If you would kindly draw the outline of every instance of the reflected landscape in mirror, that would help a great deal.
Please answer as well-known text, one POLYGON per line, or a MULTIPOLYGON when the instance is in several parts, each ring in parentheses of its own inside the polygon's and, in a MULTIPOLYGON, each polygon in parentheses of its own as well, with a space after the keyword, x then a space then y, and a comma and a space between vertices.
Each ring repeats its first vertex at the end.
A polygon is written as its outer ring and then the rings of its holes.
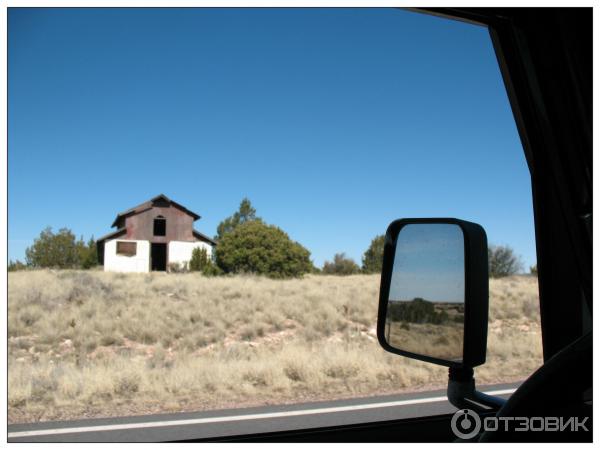
POLYGON ((385 336, 388 344, 397 349, 413 353, 455 362, 461 362, 463 353, 464 323, 464 299, 465 295, 464 276, 464 238, 462 230, 457 224, 411 224, 403 226, 398 235, 387 309, 385 336))

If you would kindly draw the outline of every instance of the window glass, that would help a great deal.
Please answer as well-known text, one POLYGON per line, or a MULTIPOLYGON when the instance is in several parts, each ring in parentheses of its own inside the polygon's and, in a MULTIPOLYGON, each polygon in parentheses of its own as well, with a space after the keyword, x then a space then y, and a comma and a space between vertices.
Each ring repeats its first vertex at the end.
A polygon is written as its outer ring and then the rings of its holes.
MULTIPOLYGON (((482 224, 488 233, 491 266, 488 359, 475 373, 479 385, 520 382, 542 363, 542 357, 530 177, 489 36, 484 27, 396 9, 201 9, 13 8, 8 13, 8 193, 9 256, 8 295, 8 416, 10 424, 297 403, 441 390, 447 383, 447 369, 384 352, 377 343, 376 327, 383 235, 391 220, 409 217, 454 217, 482 224), (116 215, 139 205, 143 212, 162 191, 161 208, 172 207, 182 219, 177 238, 153 247, 150 235, 134 238, 138 244, 118 243, 117 252, 134 252, 126 273, 113 271, 93 239, 108 234, 116 215)), ((154 220, 153 235, 165 235, 166 220, 154 220)), ((127 232, 148 233, 147 226, 127 232)))

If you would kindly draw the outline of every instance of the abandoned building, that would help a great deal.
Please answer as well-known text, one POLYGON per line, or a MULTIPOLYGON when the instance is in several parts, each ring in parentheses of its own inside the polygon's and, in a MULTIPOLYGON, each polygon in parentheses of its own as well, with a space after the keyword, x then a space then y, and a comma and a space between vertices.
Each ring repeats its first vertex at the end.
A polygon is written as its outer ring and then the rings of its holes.
POLYGON ((193 228, 193 224, 200 216, 161 194, 137 206, 118 214, 112 225, 117 230, 97 239, 98 258, 105 271, 132 272, 165 271, 177 267, 181 268, 188 265, 194 248, 205 248, 210 258, 216 242, 193 228))

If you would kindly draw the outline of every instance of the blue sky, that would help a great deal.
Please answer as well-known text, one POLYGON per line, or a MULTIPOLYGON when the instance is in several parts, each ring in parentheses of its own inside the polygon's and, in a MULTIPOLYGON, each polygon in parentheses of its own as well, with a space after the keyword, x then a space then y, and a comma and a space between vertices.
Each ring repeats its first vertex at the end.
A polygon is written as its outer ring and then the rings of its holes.
POLYGON ((195 228, 213 236, 220 221, 235 211, 242 197, 248 196, 264 221, 278 225, 310 250, 317 265, 343 251, 358 261, 372 239, 394 219, 406 217, 454 217, 479 223, 486 229, 490 243, 511 245, 523 258, 526 268, 536 260, 529 172, 486 28, 396 9, 10 9, 8 35, 8 135, 9 259, 23 258, 25 249, 45 226, 66 227, 85 237, 107 234, 116 213, 163 193, 202 216, 195 228))
POLYGON ((452 224, 411 224, 403 226, 398 236, 389 296, 391 300, 411 301, 415 298, 422 298, 430 301, 453 302, 464 302, 464 238, 463 233, 459 226, 452 224))

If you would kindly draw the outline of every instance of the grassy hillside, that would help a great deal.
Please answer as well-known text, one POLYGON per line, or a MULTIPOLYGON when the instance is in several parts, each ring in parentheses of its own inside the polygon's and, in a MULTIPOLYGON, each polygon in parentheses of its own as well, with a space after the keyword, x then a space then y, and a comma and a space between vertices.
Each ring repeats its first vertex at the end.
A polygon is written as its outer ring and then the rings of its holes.
MULTIPOLYGON (((17 422, 189 410, 371 395, 377 393, 407 391, 445 386, 448 370, 386 353, 377 344, 375 332, 379 277, 374 275, 336 276, 310 276, 300 279, 278 281, 252 276, 205 278, 195 274, 119 274, 91 271, 35 271, 10 273, 8 285, 8 385, 9 422, 17 422)), ((487 364, 475 371, 479 383, 519 379, 531 373, 542 361, 536 278, 513 277, 490 281, 490 320, 487 364)))

